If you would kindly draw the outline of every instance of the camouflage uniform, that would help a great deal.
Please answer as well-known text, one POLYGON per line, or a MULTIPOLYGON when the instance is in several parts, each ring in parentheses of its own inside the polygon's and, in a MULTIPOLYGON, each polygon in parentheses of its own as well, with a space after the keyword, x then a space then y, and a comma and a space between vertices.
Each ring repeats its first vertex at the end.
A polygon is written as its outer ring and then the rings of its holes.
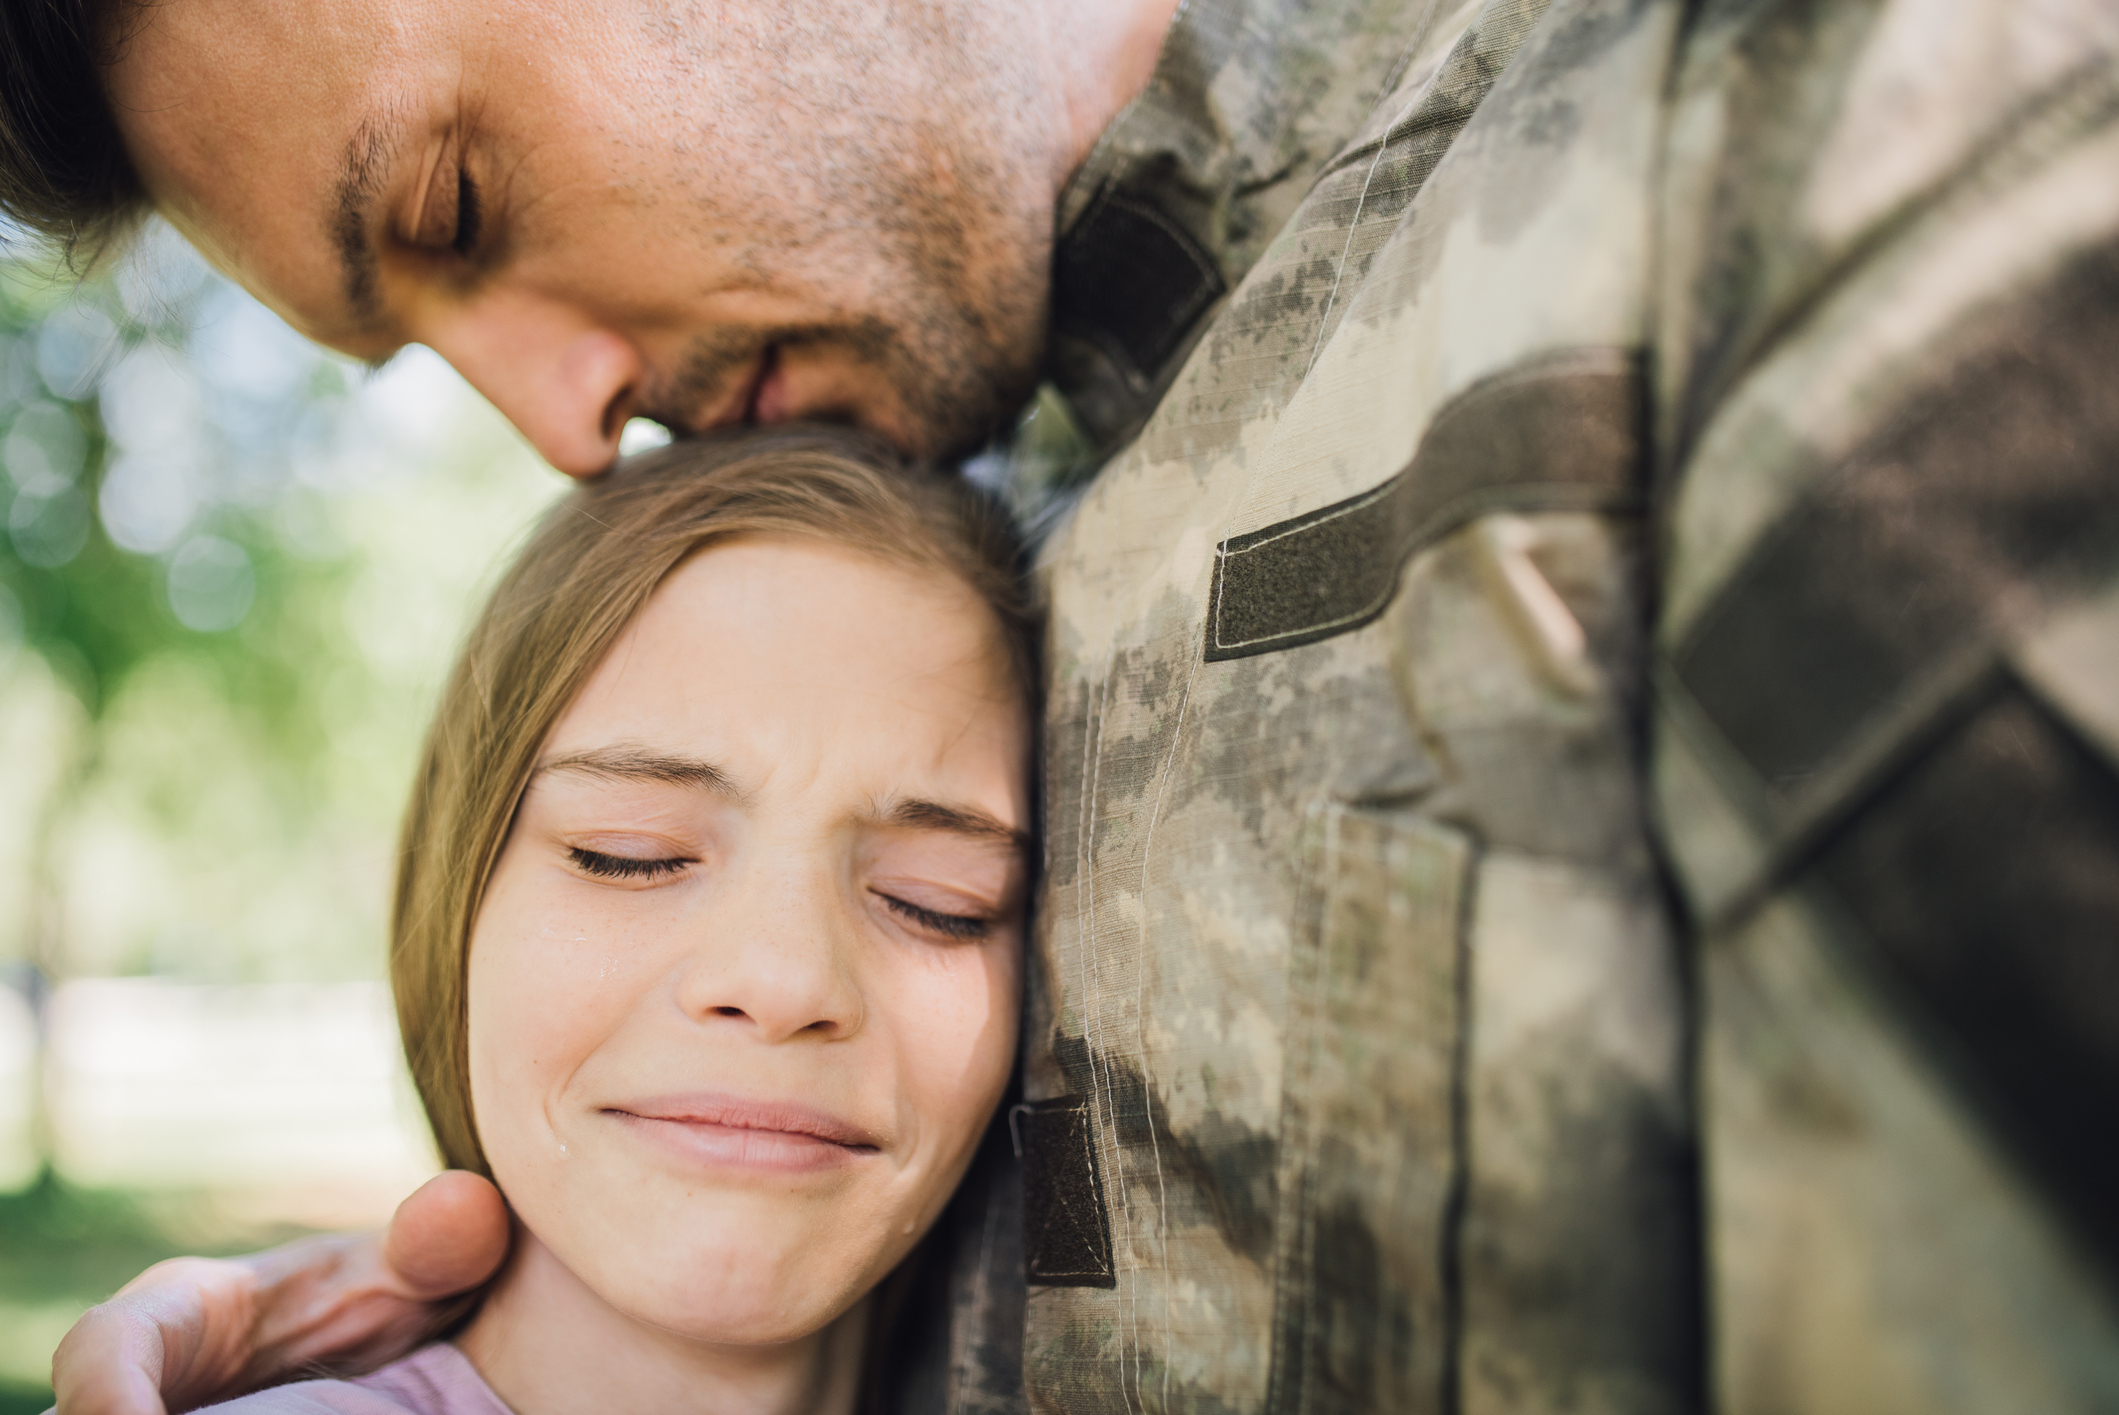
POLYGON ((1017 497, 1062 508, 1040 565, 1052 612, 1044 885, 1017 1143, 1028 1298, 1012 1294, 1014 1202, 1003 1183, 968 1190, 952 1350, 931 1391, 960 1411, 1009 1409, 1018 1313, 1029 1406, 1066 1412, 2119 1410, 2119 491, 2119 7, 2102 0, 1336 0, 1191 0, 1150 89, 1107 133, 1062 205, 1048 420, 1069 414, 1109 459, 1082 490, 1033 457, 1017 497))

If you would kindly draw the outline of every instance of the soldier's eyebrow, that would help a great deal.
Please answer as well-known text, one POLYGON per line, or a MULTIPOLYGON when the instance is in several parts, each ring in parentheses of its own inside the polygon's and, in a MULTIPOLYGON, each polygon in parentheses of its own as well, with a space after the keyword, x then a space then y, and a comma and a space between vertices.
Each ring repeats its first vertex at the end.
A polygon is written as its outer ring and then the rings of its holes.
POLYGON ((372 117, 362 120, 344 149, 333 188, 333 203, 326 220, 339 267, 343 296, 355 320, 365 328, 380 324, 382 314, 379 296, 379 263, 372 234, 375 223, 373 210, 387 176, 388 146, 381 121, 372 117))
POLYGON ((591 749, 546 759, 538 764, 536 775, 552 772, 574 773, 601 779, 677 786, 741 800, 743 795, 724 770, 702 759, 657 752, 646 748, 620 745, 591 749))
POLYGON ((944 831, 1005 845, 1014 850, 1026 850, 1030 841, 1027 833, 1012 828, 984 811, 966 805, 951 805, 920 799, 899 801, 880 817, 882 823, 895 826, 944 831))

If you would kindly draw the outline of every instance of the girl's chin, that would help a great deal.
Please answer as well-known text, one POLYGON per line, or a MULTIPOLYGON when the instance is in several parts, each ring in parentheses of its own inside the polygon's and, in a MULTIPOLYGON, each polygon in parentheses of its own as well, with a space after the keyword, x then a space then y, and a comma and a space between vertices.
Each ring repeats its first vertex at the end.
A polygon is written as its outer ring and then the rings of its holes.
POLYGON ((738 1171, 735 1184, 701 1183, 694 1177, 642 1169, 635 1154, 575 1144, 571 1159, 555 1164, 541 1156, 495 1155, 495 1174, 522 1227, 516 1260, 504 1282, 561 1323, 596 1320, 599 1309, 699 1344, 753 1347, 777 1345, 810 1337, 843 1315, 911 1246, 905 1215, 868 1168, 782 1175, 778 1185, 760 1185, 756 1171, 738 1171))
POLYGON ((842 1251, 831 1235, 817 1234, 808 1242, 770 1245, 696 1238, 691 1243, 643 1242, 629 1256, 603 1250, 577 1254, 567 1273, 608 1307, 640 1323, 704 1345, 758 1347, 794 1342, 815 1334, 843 1315, 867 1288, 874 1263, 819 1262, 819 1255, 842 1251))

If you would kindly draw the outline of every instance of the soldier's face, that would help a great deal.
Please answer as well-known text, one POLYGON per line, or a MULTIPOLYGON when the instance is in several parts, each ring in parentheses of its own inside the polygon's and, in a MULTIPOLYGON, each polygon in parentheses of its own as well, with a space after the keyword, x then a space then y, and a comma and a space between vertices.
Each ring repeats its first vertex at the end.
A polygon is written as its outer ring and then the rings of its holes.
POLYGON ((504 411, 556 467, 581 475, 607 466, 628 417, 651 416, 681 431, 807 416, 855 421, 914 452, 941 455, 971 446, 1027 395, 1041 346, 1056 175, 1038 136, 1056 125, 1001 6, 964 0, 888 6, 863 0, 667 0, 164 0, 120 13, 124 36, 105 78, 124 139, 159 209, 213 261, 314 340, 376 360, 409 342, 431 345, 504 411))

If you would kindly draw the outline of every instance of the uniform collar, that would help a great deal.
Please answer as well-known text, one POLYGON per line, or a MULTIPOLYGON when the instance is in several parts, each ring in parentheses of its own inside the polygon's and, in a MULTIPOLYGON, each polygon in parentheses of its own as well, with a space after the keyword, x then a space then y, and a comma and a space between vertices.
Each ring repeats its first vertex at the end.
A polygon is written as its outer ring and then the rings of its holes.
POLYGON ((1295 210, 1321 170, 1391 88, 1441 16, 1459 7, 1448 0, 1188 0, 1172 24, 1150 85, 1110 126, 1060 196, 1047 379, 1066 404, 1096 464, 1138 432, 1226 293, 1239 283, 1295 210))

